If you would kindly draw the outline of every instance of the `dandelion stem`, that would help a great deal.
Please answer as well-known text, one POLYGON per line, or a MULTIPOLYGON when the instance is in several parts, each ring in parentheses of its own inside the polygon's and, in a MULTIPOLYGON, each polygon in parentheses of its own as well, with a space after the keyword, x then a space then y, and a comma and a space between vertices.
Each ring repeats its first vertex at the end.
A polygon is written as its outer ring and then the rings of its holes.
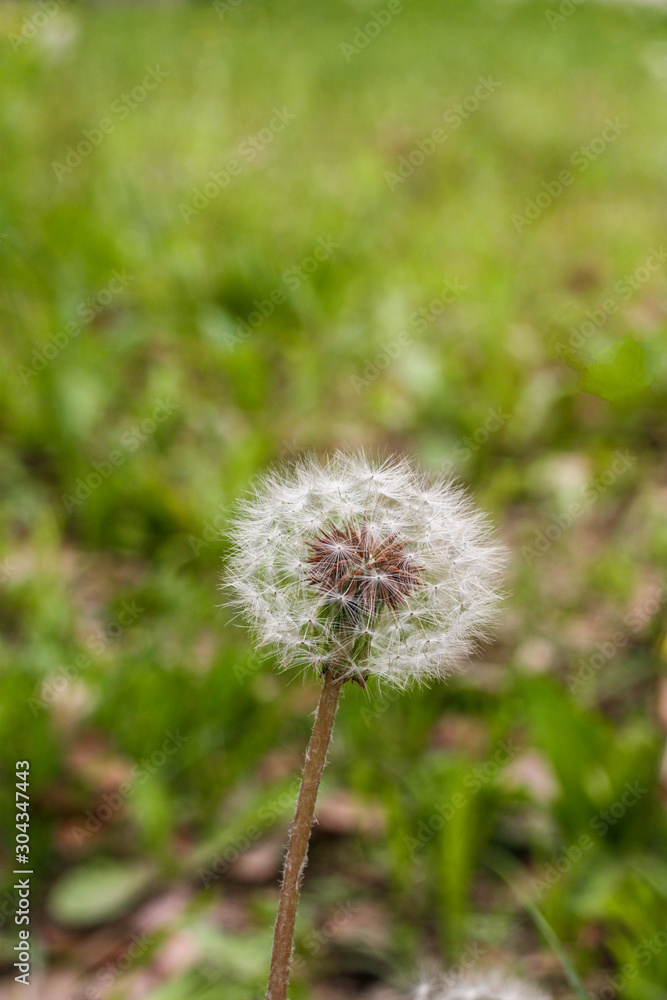
POLYGON ((326 673, 311 737, 306 754, 300 789, 286 856, 277 918, 275 928, 267 1000, 286 1000, 292 956, 295 921, 302 878, 307 859, 307 853, 313 820, 317 795, 331 737, 337 707, 344 678, 335 676, 335 671, 330 669, 326 673))

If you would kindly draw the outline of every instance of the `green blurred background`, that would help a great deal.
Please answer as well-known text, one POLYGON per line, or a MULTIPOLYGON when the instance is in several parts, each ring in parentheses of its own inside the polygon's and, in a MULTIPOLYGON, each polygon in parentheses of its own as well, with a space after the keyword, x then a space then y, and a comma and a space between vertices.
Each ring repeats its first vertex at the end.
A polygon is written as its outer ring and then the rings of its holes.
POLYGON ((248 636, 220 605, 226 511, 255 475, 277 460, 348 444, 408 453, 433 469, 452 469, 491 513, 512 552, 511 594, 496 642, 457 681, 417 693, 348 690, 339 715, 300 912, 292 1000, 391 997, 424 966, 497 965, 538 982, 555 997, 582 995, 648 1000, 667 997, 667 878, 663 756, 667 723, 664 624, 667 281, 665 271, 667 16, 661 6, 509 2, 257 2, 89 6, 47 0, 0 6, 3 182, 0 198, 1 340, 0 749, 3 774, 1 936, 5 997, 31 995, 13 981, 14 763, 30 760, 34 995, 54 1000, 260 998, 266 975, 282 852, 317 690, 255 658, 248 636))

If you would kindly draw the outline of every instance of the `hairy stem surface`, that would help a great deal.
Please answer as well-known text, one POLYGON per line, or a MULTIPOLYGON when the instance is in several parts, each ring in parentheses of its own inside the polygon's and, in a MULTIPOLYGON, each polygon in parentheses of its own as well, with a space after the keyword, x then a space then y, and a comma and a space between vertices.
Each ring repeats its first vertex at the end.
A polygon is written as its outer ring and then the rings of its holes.
POLYGON ((329 745, 343 680, 334 676, 334 671, 329 670, 326 675, 316 714, 313 730, 306 754, 300 789, 286 857, 277 918, 275 928, 267 1000, 286 1000, 293 947, 294 928, 301 883, 305 866, 317 795, 329 745))

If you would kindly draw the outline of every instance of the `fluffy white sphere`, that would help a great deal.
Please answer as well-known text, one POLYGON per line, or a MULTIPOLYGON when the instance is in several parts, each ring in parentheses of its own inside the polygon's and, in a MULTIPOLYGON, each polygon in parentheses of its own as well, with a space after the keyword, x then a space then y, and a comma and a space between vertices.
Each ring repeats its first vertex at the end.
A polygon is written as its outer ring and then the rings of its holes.
POLYGON ((242 503, 229 529, 232 547, 227 576, 237 606, 255 630, 259 644, 276 648, 282 668, 313 668, 320 672, 334 665, 337 672, 360 677, 371 674, 401 686, 445 676, 466 660, 479 641, 486 638, 499 604, 499 579, 506 553, 495 541, 487 519, 474 507, 463 490, 446 479, 431 479, 406 459, 375 460, 362 453, 337 452, 323 462, 312 456, 266 474, 242 503))

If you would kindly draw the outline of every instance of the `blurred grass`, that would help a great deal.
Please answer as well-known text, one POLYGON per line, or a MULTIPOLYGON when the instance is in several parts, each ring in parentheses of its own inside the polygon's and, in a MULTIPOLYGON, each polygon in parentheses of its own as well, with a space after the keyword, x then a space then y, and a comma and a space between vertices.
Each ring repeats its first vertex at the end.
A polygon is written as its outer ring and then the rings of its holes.
MULTIPOLYGON (((256 663, 245 635, 216 606, 226 510, 255 473, 271 461, 347 443, 412 452, 431 467, 455 469, 498 520, 515 554, 510 605, 497 646, 462 680, 440 689, 396 697, 350 691, 343 704, 325 788, 346 788, 380 809, 387 831, 316 839, 299 931, 306 936, 339 903, 379 910, 385 930, 369 945, 327 939, 303 964, 293 997, 336 970, 364 983, 413 966, 427 954, 454 961, 475 941, 485 954, 564 989, 563 973, 542 952, 531 922, 487 865, 494 850, 510 851, 533 879, 585 834, 592 844, 553 886, 537 891, 537 903, 592 990, 626 963, 636 970, 624 986, 628 1000, 662 998, 667 950, 642 961, 641 944, 667 925, 663 794, 659 776, 664 739, 662 604, 629 628, 626 613, 657 591, 667 554, 664 500, 666 280, 662 265, 624 299, 613 284, 637 272, 664 237, 667 22, 659 10, 585 4, 552 30, 540 3, 414 1, 348 62, 342 51, 375 9, 361 4, 245 3, 219 18, 211 5, 64 7, 23 44, 11 44, 33 7, 7 2, 0 8, 2 107, 0 454, 3 481, 0 550, 2 842, 13 839, 12 776, 15 759, 31 759, 35 893, 53 912, 51 886, 67 871, 98 860, 150 861, 163 881, 196 887, 183 919, 206 956, 203 978, 187 970, 151 997, 206 996, 221 975, 229 991, 262 988, 277 880, 248 891, 225 873, 204 890, 191 865, 252 826, 284 836, 285 811, 268 811, 298 766, 316 693, 256 663), (478 85, 480 76, 498 87, 393 191, 386 179, 478 85), (510 737, 521 747, 525 782, 467 780, 510 737), (133 771, 134 792, 100 829, 75 838, 121 768, 133 771), (589 486, 596 496, 543 553, 521 557, 589 486), (60 181, 53 167, 106 117, 114 129, 60 181), (564 681, 620 628, 626 638, 574 694, 564 681), (565 168, 574 181, 520 232, 513 221, 565 168), (241 172, 186 221, 182 207, 234 158, 241 172), (558 348, 610 297, 618 306, 563 363, 558 348), (571 158, 618 118, 627 127, 580 171, 571 158), (250 160, 242 144, 268 126, 277 108, 295 117, 250 160), (409 838, 459 792, 464 804, 416 849, 409 838), (600 816, 636 781, 647 791, 600 835, 600 816), (206 909, 241 894, 245 921, 222 930, 206 909), (126 116, 119 108, 151 68, 168 74, 126 116), (578 391, 574 367, 617 359, 585 384, 608 399, 578 391), (170 732, 189 737, 162 764, 149 764, 170 732), (627 372, 627 339, 637 342, 641 377, 627 372), (278 291, 283 299, 261 323, 249 317, 278 291), (448 281, 465 287, 444 309, 437 303, 448 281), (604 479, 619 451, 632 457, 623 473, 604 479), (336 247, 306 273, 320 241, 336 247), (252 323, 250 336, 233 339, 241 321, 252 323), (53 341, 72 322, 76 336, 53 341)), ((68 965, 46 933, 45 958, 68 965)))

